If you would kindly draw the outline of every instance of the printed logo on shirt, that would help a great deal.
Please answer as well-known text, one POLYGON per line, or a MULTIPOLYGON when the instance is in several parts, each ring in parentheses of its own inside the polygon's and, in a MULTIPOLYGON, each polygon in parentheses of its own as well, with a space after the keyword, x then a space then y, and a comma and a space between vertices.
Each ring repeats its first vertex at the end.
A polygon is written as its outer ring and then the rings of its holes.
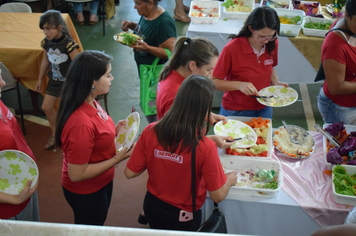
POLYGON ((155 157, 162 159, 164 159, 172 161, 178 163, 183 163, 183 156, 176 154, 165 151, 163 151, 155 149, 154 153, 155 157))
POLYGON ((13 116, 13 115, 9 109, 6 116, 8 118, 6 119, 12 120, 13 116))
POLYGON ((264 61, 264 65, 273 65, 273 59, 269 59, 264 61))

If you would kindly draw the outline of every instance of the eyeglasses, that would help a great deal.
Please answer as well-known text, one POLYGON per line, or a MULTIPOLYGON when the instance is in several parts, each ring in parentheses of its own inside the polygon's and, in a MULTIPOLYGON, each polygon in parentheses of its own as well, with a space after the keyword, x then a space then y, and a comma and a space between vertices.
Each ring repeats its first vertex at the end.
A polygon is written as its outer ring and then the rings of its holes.
POLYGON ((270 41, 274 41, 278 38, 278 34, 276 30, 273 36, 262 36, 258 34, 254 29, 253 31, 254 33, 257 38, 257 40, 261 39, 261 41, 265 41, 266 40, 270 41))

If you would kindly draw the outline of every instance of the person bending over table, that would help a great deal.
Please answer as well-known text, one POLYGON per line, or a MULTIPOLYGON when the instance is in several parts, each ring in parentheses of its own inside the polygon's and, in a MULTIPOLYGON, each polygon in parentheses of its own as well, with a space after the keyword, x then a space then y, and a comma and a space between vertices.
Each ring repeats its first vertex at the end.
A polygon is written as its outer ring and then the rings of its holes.
MULTIPOLYGON (((134 6, 138 13, 141 17, 138 23, 125 20, 121 22, 121 29, 126 32, 130 29, 134 31, 133 33, 140 36, 143 40, 138 42, 138 44, 131 46, 134 50, 134 55, 138 70, 141 64, 151 65, 157 56, 160 58, 158 64, 164 64, 168 58, 166 51, 163 49, 167 49, 172 52, 177 34, 175 23, 171 15, 162 7, 158 5, 158 0, 135 0, 135 4, 134 6)), ((149 123, 157 120, 156 115, 146 116, 149 123)))
POLYGON ((113 121, 102 108, 95 99, 99 95, 108 93, 113 79, 111 72, 111 57, 99 51, 85 51, 78 54, 72 62, 68 70, 67 77, 62 92, 58 115, 55 138, 57 146, 63 150, 62 185, 65 198, 73 210, 76 224, 103 225, 105 221, 110 204, 112 193, 114 173, 114 166, 127 158, 132 154, 132 150, 127 152, 127 147, 117 153, 114 142, 116 133, 125 122, 120 120, 116 128, 113 121))
POLYGON ((356 124, 356 80, 355 82, 356 59, 356 0, 348 0, 345 5, 345 16, 337 20, 337 21, 333 27, 334 31, 328 33, 322 45, 322 62, 326 78, 318 96, 318 108, 325 123, 333 123, 342 121, 346 124, 356 124))
POLYGON ((278 36, 280 29, 280 22, 277 13, 273 8, 267 6, 263 6, 254 9, 248 17, 243 27, 238 35, 230 35, 231 41, 224 47, 214 70, 212 78, 215 84, 217 90, 224 92, 220 112, 223 116, 243 116, 272 118, 272 108, 264 106, 258 102, 256 98, 249 97, 252 95, 258 95, 258 91, 271 85, 288 85, 280 82, 275 70, 278 60, 278 36))
MULTIPOLYGON (((178 90, 185 78, 193 74, 210 77, 214 67, 218 59, 219 55, 218 49, 216 47, 210 40, 202 37, 197 37, 192 39, 187 37, 179 37, 176 42, 171 58, 165 65, 160 74, 159 78, 159 82, 157 86, 157 97, 156 101, 157 111, 157 118, 161 119, 171 107, 176 96, 178 90)), ((216 143, 219 148, 225 148, 230 146, 234 143, 224 142, 232 138, 213 135, 208 136, 216 143)), ((211 112, 209 121, 211 125, 221 120, 227 122, 226 116, 217 115, 211 112)))
POLYGON ((207 190, 209 192, 211 199, 217 203, 222 201, 227 195, 230 187, 236 184, 237 176, 237 171, 224 174, 215 143, 205 136, 210 126, 205 122, 209 119, 214 93, 214 83, 206 77, 197 75, 192 75, 184 80, 171 107, 163 118, 156 123, 149 124, 142 133, 128 162, 124 173, 127 178, 132 178, 137 176, 147 169, 148 173, 147 191, 144 201, 144 211, 150 228, 159 229, 195 231, 199 228, 201 221, 201 208, 205 201, 207 190), (191 163, 192 149, 196 146, 195 158, 196 164, 196 218, 192 218, 191 163), (189 218, 179 217, 185 215, 189 218))
MULTIPOLYGON (((37 193, 36 190, 38 186, 38 180, 33 188, 30 188, 33 180, 28 180, 23 190, 19 194, 15 195, 0 192, 0 219, 34 221, 39 221, 39 213, 37 193)), ((27 144, 15 117, 8 108, 4 105, 2 101, 0 100, 0 147, 0 151, 7 150, 9 149, 22 151, 31 157, 36 162, 33 152, 27 144)), ((1 99, 1 88, 7 84, 2 79, 0 68, 0 97, 1 99)))

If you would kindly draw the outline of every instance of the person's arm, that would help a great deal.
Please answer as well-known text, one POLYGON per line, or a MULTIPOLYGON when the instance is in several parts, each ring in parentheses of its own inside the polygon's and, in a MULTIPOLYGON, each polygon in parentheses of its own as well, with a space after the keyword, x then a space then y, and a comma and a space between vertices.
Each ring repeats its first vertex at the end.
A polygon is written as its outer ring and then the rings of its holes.
POLYGON ((36 86, 37 91, 39 92, 41 91, 41 87, 43 79, 43 78, 45 74, 48 69, 49 65, 48 56, 47 58, 47 54, 44 50, 44 57, 41 64, 40 71, 40 72, 38 76, 38 80, 36 86))
POLYGON ((345 81, 345 77, 346 65, 343 64, 335 60, 331 59, 323 60, 323 64, 325 76, 329 91, 332 95, 343 95, 352 94, 356 92, 356 83, 349 81, 345 81))
POLYGON ((79 51, 76 47, 74 50, 69 53, 69 55, 72 61, 75 57, 77 57, 75 56, 79 54, 79 51))
POLYGON ((325 226, 314 232, 311 236, 341 236, 339 235, 346 236, 352 236, 356 235, 356 225, 352 224, 348 224, 344 225, 337 225, 325 226))
POLYGON ((137 25, 138 24, 130 21, 125 20, 121 22, 121 29, 124 31, 128 31, 129 29, 134 30, 136 27, 137 25))
POLYGON ((10 204, 17 205, 22 203, 32 196, 32 195, 36 190, 38 186, 38 181, 32 189, 30 188, 32 183, 32 180, 28 180, 24 188, 20 193, 16 195, 12 195, 1 192, 0 193, 0 203, 10 204))
POLYGON ((271 85, 282 85, 287 87, 289 85, 286 83, 280 82, 280 81, 276 72, 276 70, 273 66, 271 77, 271 85))
POLYGON ((217 78, 213 76, 212 75, 212 79, 215 85, 216 90, 225 92, 229 91, 233 91, 238 90, 247 95, 251 95, 258 94, 258 92, 254 85, 253 84, 249 82, 233 81, 229 81, 217 78))
POLYGON ((216 114, 212 112, 210 114, 209 123, 212 125, 216 125, 214 124, 222 120, 224 125, 225 124, 226 124, 228 120, 227 119, 225 116, 216 114))
POLYGON ((104 172, 122 161, 126 159, 132 154, 134 148, 134 144, 131 149, 127 152, 127 147, 124 148, 113 157, 104 161, 90 164, 88 163, 80 165, 68 163, 68 174, 71 181, 75 182, 93 178, 104 172))
POLYGON ((214 142, 215 142, 218 148, 222 149, 232 146, 236 141, 231 142, 227 142, 228 140, 232 140, 233 138, 227 136, 213 135, 209 135, 205 136, 207 137, 213 141, 214 142))
POLYGON ((216 203, 218 203, 225 199, 231 186, 233 186, 236 184, 237 178, 237 171, 233 171, 226 174, 227 179, 224 185, 217 190, 213 191, 209 191, 210 198, 216 203))
POLYGON ((133 48, 138 51, 146 51, 151 54, 162 59, 168 59, 168 57, 166 51, 164 50, 165 48, 171 51, 172 53, 174 46, 174 45, 176 38, 174 37, 170 37, 172 38, 169 38, 157 47, 148 45, 146 42, 142 41, 138 41, 138 44, 136 45, 130 46, 133 48))
POLYGON ((126 166, 124 173, 127 179, 130 179, 138 176, 144 172, 144 169, 142 172, 138 173, 136 173, 132 171, 127 167, 126 166))

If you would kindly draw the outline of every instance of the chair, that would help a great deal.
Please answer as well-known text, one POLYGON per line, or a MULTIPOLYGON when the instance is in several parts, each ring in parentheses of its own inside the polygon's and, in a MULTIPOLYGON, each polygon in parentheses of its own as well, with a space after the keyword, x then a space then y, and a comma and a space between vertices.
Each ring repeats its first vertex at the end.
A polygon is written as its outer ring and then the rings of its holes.
POLYGON ((32 9, 31 8, 28 4, 21 2, 12 2, 10 3, 6 3, 0 6, 0 12, 19 12, 28 13, 32 13, 32 9))
POLYGON ((13 76, 12 74, 2 62, 0 62, 0 66, 2 78, 5 81, 6 85, 1 88, 2 92, 2 93, 15 89, 17 90, 17 93, 19 106, 21 118, 22 127, 22 131, 24 135, 26 134, 25 129, 23 113, 21 98, 20 92, 19 83, 13 76))
MULTIPOLYGON (((99 9, 101 8, 102 9, 97 11, 100 12, 99 17, 99 19, 103 18, 103 36, 105 36, 105 24, 106 10, 105 3, 106 5, 106 0, 99 0, 99 9)), ((89 3, 95 1, 93 0, 63 0, 66 2, 67 8, 67 12, 68 10, 68 3, 89 3)))

